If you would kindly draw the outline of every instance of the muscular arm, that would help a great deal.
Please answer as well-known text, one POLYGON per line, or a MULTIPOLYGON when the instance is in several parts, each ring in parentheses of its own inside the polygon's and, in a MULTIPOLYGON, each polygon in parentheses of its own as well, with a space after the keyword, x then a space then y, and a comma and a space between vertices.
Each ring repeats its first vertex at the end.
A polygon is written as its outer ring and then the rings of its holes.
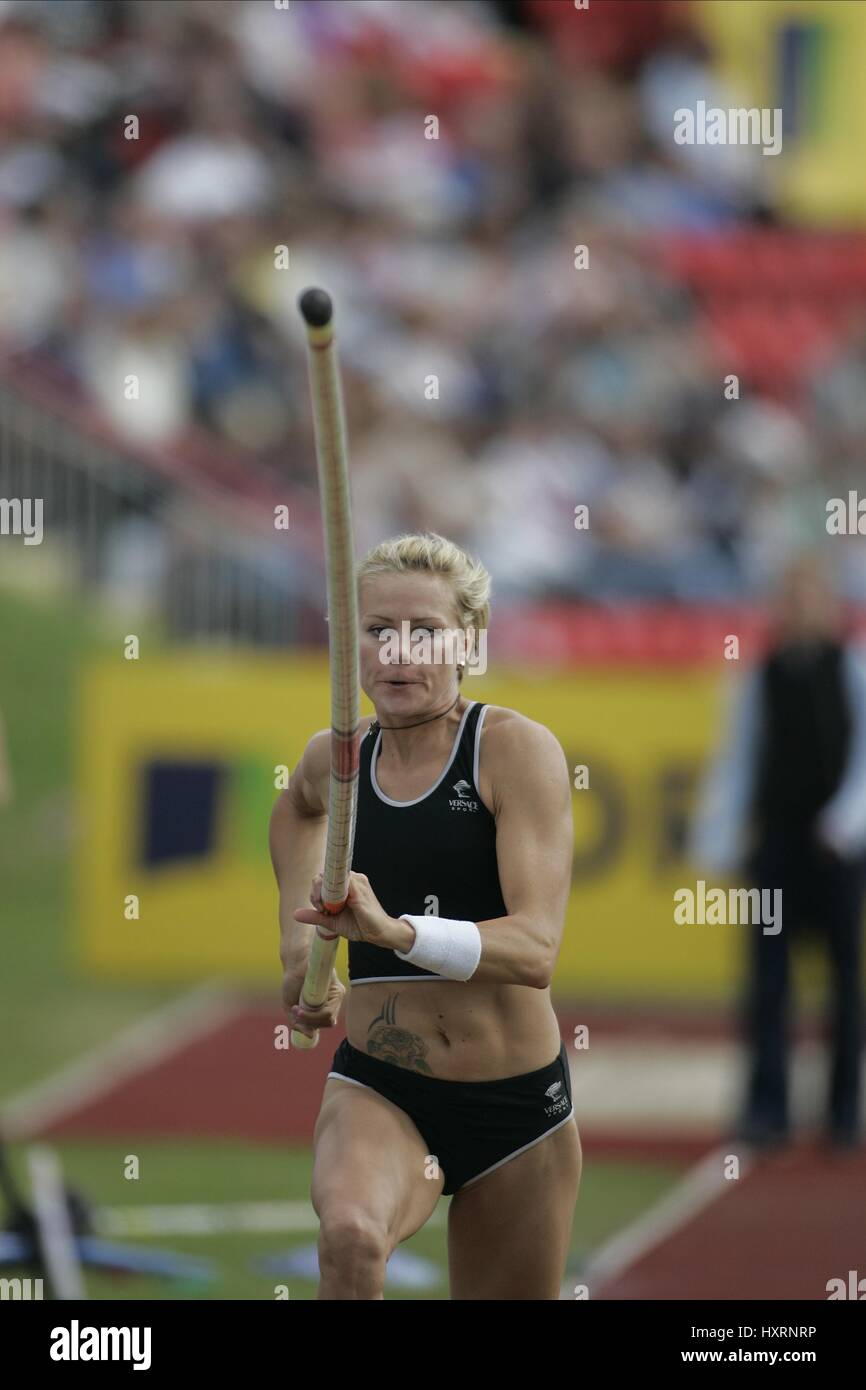
POLYGON ((482 955, 472 981, 521 984, 543 989, 549 985, 560 946, 571 879, 573 832, 570 777, 565 755, 556 738, 545 727, 525 718, 504 721, 486 732, 484 747, 493 787, 498 869, 502 894, 509 915, 477 923, 482 939, 482 955))
POLYGON ((279 890, 280 957, 286 972, 304 972, 315 927, 295 921, 293 911, 308 903, 312 879, 322 868, 327 830, 327 808, 322 789, 326 785, 329 753, 329 732, 322 731, 311 738, 301 759, 291 775, 289 788, 281 792, 272 810, 269 828, 270 853, 279 890))

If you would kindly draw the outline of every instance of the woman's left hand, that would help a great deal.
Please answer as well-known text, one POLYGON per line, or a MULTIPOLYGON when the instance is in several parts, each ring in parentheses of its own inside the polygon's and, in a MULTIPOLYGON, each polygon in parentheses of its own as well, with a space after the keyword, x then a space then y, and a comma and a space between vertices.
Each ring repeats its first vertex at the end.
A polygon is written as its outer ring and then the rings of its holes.
POLYGON ((319 873, 314 879, 310 898, 312 906, 295 910, 294 915, 296 921, 323 927, 351 941, 359 941, 385 948, 401 947, 402 936, 398 922, 384 911, 373 891, 366 875, 350 871, 346 905, 338 914, 332 915, 324 910, 321 895, 323 876, 319 873))

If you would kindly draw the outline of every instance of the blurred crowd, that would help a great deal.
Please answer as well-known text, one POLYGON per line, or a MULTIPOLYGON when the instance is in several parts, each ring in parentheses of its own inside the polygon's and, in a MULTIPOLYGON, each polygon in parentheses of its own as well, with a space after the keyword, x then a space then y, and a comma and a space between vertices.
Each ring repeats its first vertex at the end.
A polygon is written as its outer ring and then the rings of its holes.
MULTIPOLYGON (((305 360, 295 298, 311 282, 329 287, 338 307, 359 549, 403 528, 436 528, 482 554, 500 597, 647 598, 713 602, 755 597, 793 541, 811 541, 823 498, 853 486, 866 439, 865 320, 836 344, 797 399, 771 399, 743 382, 737 405, 724 398, 725 363, 713 349, 697 302, 653 252, 660 236, 775 224, 767 160, 753 147, 677 146, 672 111, 695 102, 730 104, 686 2, 605 0, 584 10, 562 0, 172 0, 0 0, 0 341, 3 357, 95 404, 126 444, 171 447, 195 432, 308 501, 315 494, 305 360), (131 372, 140 377, 140 400, 129 402, 122 383, 131 372), (589 506, 589 531, 574 529, 576 505, 589 506), (575 265, 575 247, 588 247, 589 268, 575 265)), ((866 598, 862 539, 845 544, 844 582, 851 597, 866 598)))

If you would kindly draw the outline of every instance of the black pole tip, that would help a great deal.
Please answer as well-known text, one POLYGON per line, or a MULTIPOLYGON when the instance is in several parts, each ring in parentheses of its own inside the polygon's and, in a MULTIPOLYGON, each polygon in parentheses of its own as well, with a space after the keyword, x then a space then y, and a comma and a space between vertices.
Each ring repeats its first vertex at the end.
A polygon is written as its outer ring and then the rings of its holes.
POLYGON ((300 311, 307 324, 311 327, 322 328, 330 323, 333 311, 332 301, 328 293, 321 288, 309 288, 302 293, 298 302, 300 311))

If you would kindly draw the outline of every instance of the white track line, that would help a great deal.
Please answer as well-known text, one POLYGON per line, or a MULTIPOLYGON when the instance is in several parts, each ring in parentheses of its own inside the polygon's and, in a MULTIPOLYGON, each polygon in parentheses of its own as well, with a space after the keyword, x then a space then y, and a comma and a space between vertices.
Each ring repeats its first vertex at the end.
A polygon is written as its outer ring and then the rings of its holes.
POLYGON ((95 1223, 100 1235, 109 1238, 129 1239, 145 1236, 210 1235, 225 1232, 313 1232, 318 1229, 319 1219, 309 1201, 283 1201, 238 1202, 105 1207, 95 1213, 95 1223))
MULTIPOLYGON (((106 1207, 95 1212, 95 1222, 100 1235, 110 1238, 130 1239, 147 1236, 160 1237, 184 1235, 208 1236, 225 1232, 272 1233, 313 1233, 319 1230, 319 1218, 309 1201, 265 1201, 106 1207)), ((444 1225, 445 1213, 437 1209, 426 1225, 444 1225)))
POLYGON ((676 1186, 640 1217, 591 1255, 584 1269, 563 1281, 559 1298, 574 1300, 574 1285, 587 1284, 591 1300, 595 1289, 622 1273, 731 1188, 732 1179, 724 1178, 724 1162, 729 1153, 736 1152, 740 1163, 740 1181, 751 1168, 751 1151, 740 1142, 736 1150, 730 1145, 722 1146, 706 1155, 676 1186))
POLYGON ((137 1022, 42 1082, 36 1084, 11 1099, 0 1108, 0 1131, 8 1140, 27 1138, 103 1094, 122 1081, 170 1056, 182 1046, 209 1032, 245 1010, 246 1006, 236 995, 219 984, 208 982, 137 1022))
POLYGON ((64 1190, 61 1166, 55 1151, 45 1146, 33 1146, 28 1153, 28 1163, 31 1180, 31 1192, 38 1222, 37 1251, 41 1255, 54 1296, 58 1300, 80 1301, 87 1298, 81 1264, 79 1260, 64 1190))

